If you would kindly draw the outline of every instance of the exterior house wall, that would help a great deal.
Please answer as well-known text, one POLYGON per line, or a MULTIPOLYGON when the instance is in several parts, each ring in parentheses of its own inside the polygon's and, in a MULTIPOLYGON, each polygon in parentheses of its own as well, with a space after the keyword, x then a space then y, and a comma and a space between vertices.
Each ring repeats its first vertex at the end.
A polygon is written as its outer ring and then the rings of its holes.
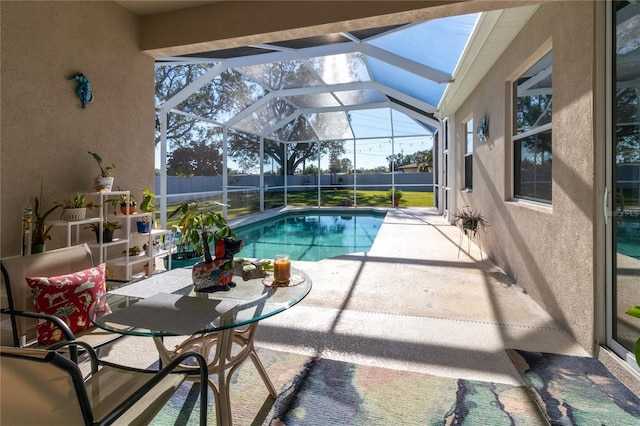
MULTIPOLYGON (((86 151, 98 152, 103 158, 105 165, 115 163, 115 186, 132 192, 140 198, 142 188, 154 188, 154 127, 141 124, 154 121, 154 59, 140 51, 138 45, 138 18, 114 2, 10 2, 2 1, 1 6, 1 71, 2 79, 0 169, 1 221, 0 256, 21 254, 21 212, 27 198, 33 206, 35 196, 42 196, 46 209, 58 201, 91 191, 91 181, 99 172, 99 167, 86 151), (82 110, 75 92, 76 84, 66 79, 77 72, 83 72, 91 82, 95 101, 82 110)), ((54 229, 53 238, 46 244, 48 249, 62 246, 66 241, 63 229, 54 229)), ((89 239, 94 235, 88 231, 81 231, 81 238, 89 239)))
POLYGON ((457 191, 452 192, 457 206, 469 205, 481 209, 492 225, 481 237, 482 248, 543 307, 578 340, 581 345, 593 354, 596 350, 595 315, 595 222, 594 94, 594 4, 581 2, 555 2, 542 4, 521 32, 454 116, 456 139, 457 191), (512 200, 511 165, 510 83, 545 53, 546 45, 553 48, 553 62, 552 205, 548 207, 512 200), (473 192, 461 192, 464 182, 463 169, 464 136, 462 124, 472 114, 475 127, 480 118, 487 117, 490 137, 482 144, 474 135, 473 192))

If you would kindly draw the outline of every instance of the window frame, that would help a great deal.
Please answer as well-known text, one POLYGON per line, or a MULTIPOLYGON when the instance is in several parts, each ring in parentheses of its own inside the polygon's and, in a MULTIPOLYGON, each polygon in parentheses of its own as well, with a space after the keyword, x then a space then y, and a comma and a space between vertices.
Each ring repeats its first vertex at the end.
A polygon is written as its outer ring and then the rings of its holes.
MULTIPOLYGON (((522 148, 516 149, 519 142, 532 136, 540 135, 546 132, 550 132, 550 145, 551 161, 553 161, 553 82, 551 82, 551 118, 549 122, 519 133, 518 128, 517 116, 518 112, 517 104, 518 96, 518 80, 526 73, 538 64, 547 54, 552 54, 553 50, 551 46, 543 50, 540 54, 533 57, 522 66, 520 70, 511 81, 510 87, 511 105, 511 133, 510 138, 511 160, 511 197, 513 201, 519 201, 528 202, 544 206, 551 207, 553 200, 553 168, 551 163, 551 173, 549 186, 550 194, 549 199, 533 197, 527 195, 517 194, 522 192, 522 184, 518 185, 521 177, 521 169, 517 168, 522 159, 522 148)), ((553 55, 550 63, 551 71, 550 75, 552 80, 553 72, 553 55)))
POLYGON ((464 142, 463 169, 463 190, 469 191, 473 191, 473 153, 475 132, 474 131, 474 122, 473 117, 471 117, 463 123, 464 142))

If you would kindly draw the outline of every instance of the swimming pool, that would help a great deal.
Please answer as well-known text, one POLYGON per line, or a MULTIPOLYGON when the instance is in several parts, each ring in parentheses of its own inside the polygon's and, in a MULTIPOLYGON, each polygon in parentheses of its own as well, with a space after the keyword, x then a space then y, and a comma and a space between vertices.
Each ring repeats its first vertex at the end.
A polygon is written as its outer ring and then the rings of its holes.
POLYGON ((289 212, 267 220, 244 226, 234 228, 237 238, 244 240, 244 248, 237 256, 250 258, 273 259, 276 254, 289 254, 293 260, 315 261, 350 253, 368 251, 376 237, 386 213, 372 211, 353 213, 319 212, 304 212, 289 212))

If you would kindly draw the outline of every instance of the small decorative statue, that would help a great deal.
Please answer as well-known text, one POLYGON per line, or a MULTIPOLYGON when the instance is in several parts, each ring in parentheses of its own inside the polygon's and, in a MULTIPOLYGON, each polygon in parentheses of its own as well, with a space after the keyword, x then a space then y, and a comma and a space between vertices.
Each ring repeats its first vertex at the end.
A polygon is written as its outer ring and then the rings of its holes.
POLYGON ((194 264, 192 271, 192 278, 196 291, 205 292, 226 291, 237 285, 232 281, 234 270, 233 256, 243 249, 243 241, 230 237, 222 237, 214 244, 215 254, 215 258, 211 263, 201 262, 194 264))
POLYGON ((86 109, 86 103, 89 102, 89 103, 93 102, 94 98, 91 91, 91 85, 88 80, 83 74, 78 72, 73 76, 68 78, 68 81, 74 81, 78 82, 78 84, 76 92, 81 102, 81 109, 86 109))

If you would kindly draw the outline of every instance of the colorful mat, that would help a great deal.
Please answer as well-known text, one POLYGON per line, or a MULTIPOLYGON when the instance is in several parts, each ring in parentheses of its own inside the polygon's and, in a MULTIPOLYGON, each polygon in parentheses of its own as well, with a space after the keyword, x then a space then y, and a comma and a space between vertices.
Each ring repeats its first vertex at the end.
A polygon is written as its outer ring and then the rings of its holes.
POLYGON ((550 424, 566 426, 601 425, 629 426, 640 425, 640 399, 611 374, 603 364, 596 359, 563 355, 509 350, 508 353, 536 401, 549 420, 550 424))
MULTIPOLYGON (((476 425, 546 425, 547 423, 525 387, 441 377, 424 374, 386 369, 274 351, 259 349, 260 356, 275 386, 280 392, 276 401, 269 396, 251 361, 247 362, 235 373, 231 389, 231 399, 234 425, 270 425, 274 426, 319 425, 476 425)), ((175 425, 198 424, 198 385, 185 382, 151 424, 158 425, 175 425)), ((210 391, 209 424, 216 424, 212 396, 210 391)))

